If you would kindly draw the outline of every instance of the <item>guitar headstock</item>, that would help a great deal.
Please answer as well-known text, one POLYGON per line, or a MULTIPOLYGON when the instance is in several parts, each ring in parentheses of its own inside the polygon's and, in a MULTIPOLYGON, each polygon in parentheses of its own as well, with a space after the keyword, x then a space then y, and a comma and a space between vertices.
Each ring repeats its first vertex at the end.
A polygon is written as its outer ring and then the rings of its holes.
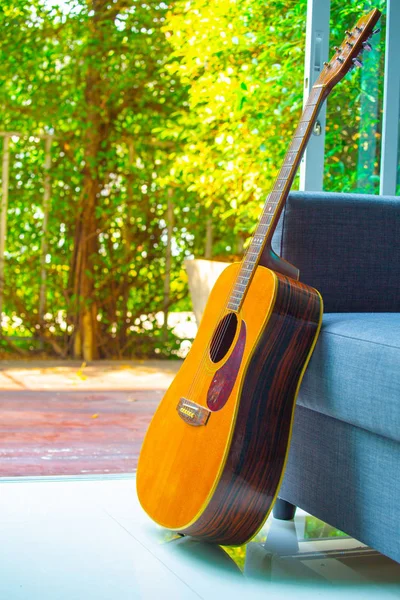
POLYGON ((334 55, 329 62, 324 63, 324 67, 316 83, 327 88, 332 88, 337 82, 341 80, 350 69, 355 66, 363 66, 359 55, 365 50, 371 50, 371 46, 368 41, 374 33, 374 27, 382 14, 378 9, 374 9, 367 14, 361 17, 353 29, 346 31, 346 36, 340 47, 336 46, 334 55))

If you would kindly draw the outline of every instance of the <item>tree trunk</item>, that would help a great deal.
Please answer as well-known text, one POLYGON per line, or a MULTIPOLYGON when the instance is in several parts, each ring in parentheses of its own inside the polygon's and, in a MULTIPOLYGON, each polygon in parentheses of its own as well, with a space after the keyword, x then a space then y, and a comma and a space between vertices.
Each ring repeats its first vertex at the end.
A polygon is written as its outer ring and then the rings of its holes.
MULTIPOLYGON (((73 351, 74 358, 83 358, 86 362, 99 358, 99 351, 97 343, 99 339, 99 330, 97 317, 96 291, 94 286, 95 268, 95 261, 98 254, 98 246, 96 208, 98 204, 99 194, 104 185, 99 169, 102 152, 105 152, 109 143, 108 136, 110 123, 105 115, 102 103, 102 76, 96 62, 92 60, 87 69, 85 81, 85 97, 87 109, 87 125, 84 141, 85 146, 84 153, 85 164, 84 171, 83 191, 79 203, 75 232, 74 249, 71 273, 75 305, 74 316, 74 328, 73 351)), ((93 37, 101 42, 101 29, 98 25, 99 14, 103 7, 101 2, 97 3, 93 2, 95 13, 92 24, 93 37)))
MULTIPOLYGON (((133 139, 130 138, 127 142, 128 148, 128 162, 127 185, 127 210, 126 221, 123 230, 123 239, 126 251, 126 260, 130 262, 132 258, 133 241, 132 230, 133 225, 132 210, 134 192, 133 191, 133 166, 135 153, 133 139)), ((119 358, 122 358, 124 350, 127 346, 130 323, 128 323, 128 303, 131 285, 129 273, 125 272, 123 280, 122 289, 123 300, 122 301, 122 319, 120 333, 119 358)))
POLYGON ((167 339, 168 327, 168 317, 170 302, 170 286, 171 272, 172 250, 172 241, 174 221, 172 194, 172 188, 168 188, 167 214, 166 216, 167 232, 166 254, 165 263, 164 291, 163 308, 164 317, 163 328, 163 335, 165 341, 167 339))
POLYGON ((94 259, 97 253, 97 240, 95 212, 97 201, 98 182, 92 179, 91 173, 85 173, 84 193, 81 198, 76 227, 72 275, 73 279, 73 290, 75 301, 74 328, 74 339, 73 350, 74 358, 83 358, 86 362, 99 358, 96 343, 98 326, 94 282, 94 259))

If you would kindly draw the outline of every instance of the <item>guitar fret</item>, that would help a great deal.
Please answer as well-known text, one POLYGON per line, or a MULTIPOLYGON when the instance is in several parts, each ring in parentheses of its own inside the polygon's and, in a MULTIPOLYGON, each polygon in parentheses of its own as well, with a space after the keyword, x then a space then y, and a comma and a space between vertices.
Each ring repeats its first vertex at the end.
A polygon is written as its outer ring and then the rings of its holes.
POLYGON ((267 202, 264 207, 264 211, 263 215, 268 218, 272 215, 268 214, 267 215, 267 209, 272 209, 268 211, 270 213, 273 208, 274 211, 275 209, 279 203, 275 203, 267 202))
POLYGON ((256 267, 277 209, 287 196, 285 191, 292 179, 299 161, 302 147, 304 147, 312 123, 323 92, 322 88, 313 88, 310 94, 302 115, 298 124, 278 175, 274 183, 272 191, 267 196, 262 214, 250 244, 246 252, 227 305, 230 310, 238 311, 241 305, 256 267))
POLYGON ((321 93, 322 95, 323 89, 321 88, 317 88, 315 89, 313 88, 310 93, 306 103, 306 106, 314 106, 318 104, 320 99, 321 93))
POLYGON ((257 264, 265 241, 265 237, 269 230, 277 208, 285 195, 284 191, 293 176, 300 157, 299 155, 311 123, 322 93, 322 88, 312 89, 301 118, 296 129, 290 146, 286 154, 282 165, 272 190, 267 197, 262 214, 250 244, 246 252, 237 278, 229 299, 228 308, 234 311, 238 310, 245 295, 252 275, 257 264))
POLYGON ((299 138, 298 137, 294 138, 291 144, 290 148, 290 152, 294 152, 299 150, 303 140, 303 136, 299 138))
POLYGON ((269 220, 271 217, 272 208, 267 205, 264 208, 263 215, 261 219, 260 218, 260 223, 264 225, 268 225, 269 224, 269 220), (264 222, 262 222, 262 219, 264 219, 264 222), (271 210, 269 210, 270 208, 271 208, 271 210))
POLYGON ((295 132, 294 137, 303 137, 305 134, 307 130, 309 123, 309 121, 305 121, 301 120, 295 132))
POLYGON ((295 161, 296 155, 297 157, 297 152, 293 152, 289 150, 286 155, 284 163, 283 162, 284 166, 289 165, 293 165, 295 161))
POLYGON ((315 109, 315 106, 306 106, 302 115, 301 121, 310 121, 312 116, 315 109))
MULTIPOLYGON (((284 186, 285 186, 286 180, 276 180, 275 184, 273 189, 276 190, 283 190, 284 186)), ((271 208, 268 209, 271 210, 271 208)))
POLYGON ((307 104, 312 104, 316 95, 316 90, 312 89, 310 92, 310 93, 307 100, 307 104))
POLYGON ((292 170, 292 168, 290 167, 282 167, 280 172, 279 174, 280 178, 288 178, 292 170))
POLYGON ((268 201, 273 202, 278 202, 281 196, 279 193, 275 192, 272 192, 269 194, 268 201))
POLYGON ((318 89, 312 89, 307 100, 307 105, 317 104, 319 97, 321 94, 322 89, 320 88, 316 88, 318 89))

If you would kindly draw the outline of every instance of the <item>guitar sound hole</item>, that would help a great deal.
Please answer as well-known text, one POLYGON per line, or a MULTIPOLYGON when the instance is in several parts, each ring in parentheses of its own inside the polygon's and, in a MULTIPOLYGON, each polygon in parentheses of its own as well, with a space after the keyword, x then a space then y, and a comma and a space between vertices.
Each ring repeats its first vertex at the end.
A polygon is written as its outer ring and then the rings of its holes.
POLYGON ((228 313, 219 323, 214 333, 210 347, 210 358, 215 363, 219 362, 226 355, 230 348, 234 339, 236 333, 238 321, 237 317, 235 313, 228 313))

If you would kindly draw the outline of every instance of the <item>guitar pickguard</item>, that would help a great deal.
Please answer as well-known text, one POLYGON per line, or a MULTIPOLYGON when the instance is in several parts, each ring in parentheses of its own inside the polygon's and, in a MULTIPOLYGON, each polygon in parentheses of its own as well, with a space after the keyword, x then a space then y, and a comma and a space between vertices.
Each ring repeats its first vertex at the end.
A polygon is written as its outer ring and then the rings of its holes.
POLYGON ((235 347, 225 364, 218 370, 215 373, 207 394, 207 405, 211 411, 218 411, 226 404, 234 386, 242 359, 246 340, 246 325, 242 319, 240 330, 235 347))

